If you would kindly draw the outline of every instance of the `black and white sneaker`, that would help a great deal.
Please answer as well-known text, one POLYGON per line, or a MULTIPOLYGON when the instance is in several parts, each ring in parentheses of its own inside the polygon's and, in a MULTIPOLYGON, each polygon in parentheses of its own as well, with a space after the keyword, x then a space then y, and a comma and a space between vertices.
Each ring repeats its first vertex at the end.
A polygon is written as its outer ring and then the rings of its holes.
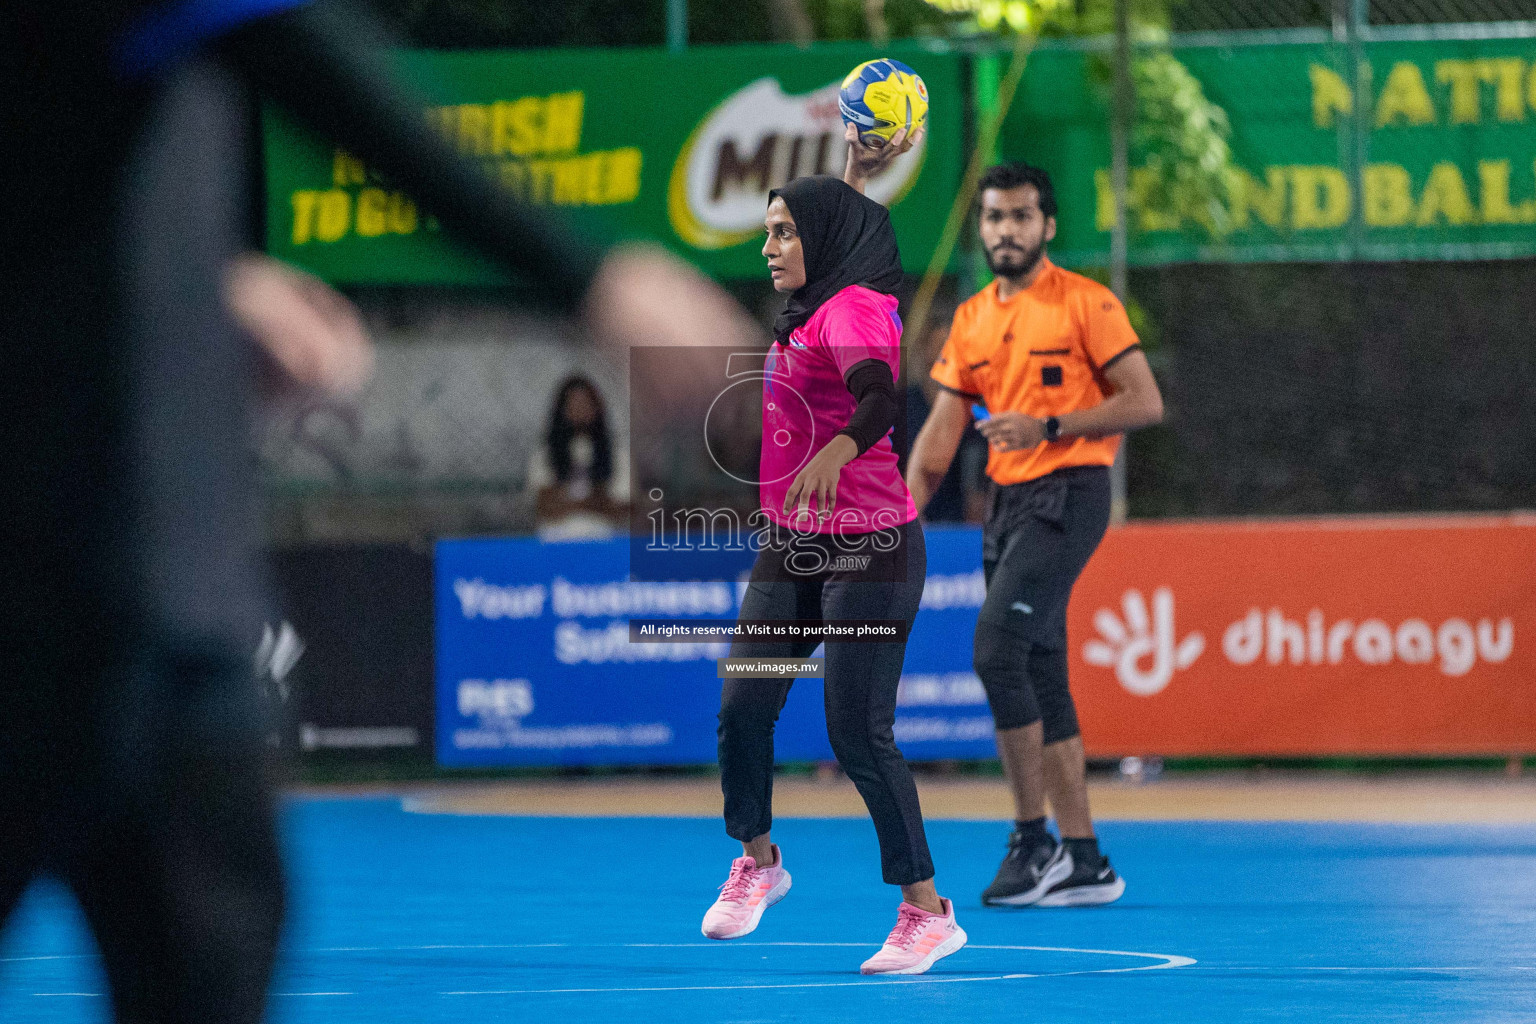
POLYGON ((1118 900, 1125 890, 1125 881, 1117 876, 1106 857, 1100 856, 1098 865, 1073 864, 1073 859, 1068 852, 1064 857, 1070 869, 1065 878, 1053 884, 1034 904, 1040 907, 1073 907, 1105 905, 1118 900))
POLYGON ((1010 837, 1008 851, 993 882, 982 894, 982 902, 987 905, 1002 906, 1025 906, 1034 904, 1054 886, 1068 879, 1072 872, 1072 857, 1060 843, 1048 838, 1048 842, 1026 845, 1029 841, 1016 830, 1010 837))

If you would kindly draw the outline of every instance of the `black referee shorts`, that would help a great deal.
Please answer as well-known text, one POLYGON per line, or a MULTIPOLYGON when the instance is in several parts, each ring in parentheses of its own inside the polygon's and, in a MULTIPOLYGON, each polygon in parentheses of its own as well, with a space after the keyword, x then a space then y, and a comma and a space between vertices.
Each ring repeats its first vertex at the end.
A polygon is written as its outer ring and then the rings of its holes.
POLYGON ((1014 729, 1042 721, 1045 743, 1054 743, 1079 734, 1077 717, 1068 686, 1066 610, 1073 585, 1107 530, 1110 511, 1110 480, 1107 466, 1068 467, 1022 484, 994 487, 983 532, 983 560, 987 591, 975 634, 974 667, 986 690, 997 730, 1014 729))

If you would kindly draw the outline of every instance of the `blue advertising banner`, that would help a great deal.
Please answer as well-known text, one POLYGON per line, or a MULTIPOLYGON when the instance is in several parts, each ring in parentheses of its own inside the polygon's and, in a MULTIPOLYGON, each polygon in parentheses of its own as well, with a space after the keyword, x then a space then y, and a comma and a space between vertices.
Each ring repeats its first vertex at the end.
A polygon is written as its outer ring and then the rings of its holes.
MULTIPOLYGON (((720 682, 714 660, 728 655, 727 643, 630 643, 630 618, 734 619, 745 583, 628 581, 628 550, 625 540, 550 544, 533 539, 445 540, 435 546, 436 759, 447 767, 630 764, 679 765, 713 763, 720 682)), ((894 732, 905 754, 913 760, 989 758, 996 754, 983 690, 971 667, 972 634, 983 593, 979 531, 972 528, 931 528, 927 533, 928 577, 921 608, 909 640, 894 732)), ((779 761, 830 760, 819 679, 797 681, 775 731, 779 761)))

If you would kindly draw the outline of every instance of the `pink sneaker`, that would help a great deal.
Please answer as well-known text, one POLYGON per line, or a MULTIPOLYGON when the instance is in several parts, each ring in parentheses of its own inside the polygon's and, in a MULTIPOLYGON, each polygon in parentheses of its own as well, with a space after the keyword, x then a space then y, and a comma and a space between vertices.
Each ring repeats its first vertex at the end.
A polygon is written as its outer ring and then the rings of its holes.
POLYGON ((941 900, 945 915, 932 914, 904 901, 899 906, 897 923, 879 952, 862 964, 861 974, 918 974, 926 972, 936 961, 957 951, 966 944, 967 935, 956 923, 952 902, 946 898, 941 900))
POLYGON ((755 930, 765 910, 785 896, 791 887, 791 875, 783 868, 781 852, 776 844, 772 846, 775 861, 771 866, 759 868, 752 857, 744 856, 734 859, 728 879, 720 888, 721 894, 705 915, 701 932, 707 937, 721 940, 738 938, 755 930))

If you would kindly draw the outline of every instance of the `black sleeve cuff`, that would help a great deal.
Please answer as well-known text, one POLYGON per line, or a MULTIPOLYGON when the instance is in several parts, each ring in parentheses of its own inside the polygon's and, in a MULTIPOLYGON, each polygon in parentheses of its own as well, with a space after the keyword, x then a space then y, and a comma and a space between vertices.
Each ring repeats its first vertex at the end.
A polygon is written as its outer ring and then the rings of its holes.
POLYGON ((893 375, 889 364, 877 359, 868 359, 857 364, 848 371, 845 381, 849 391, 859 402, 847 425, 839 433, 854 439, 860 456, 887 435, 895 424, 897 408, 893 375))
POLYGON ((961 397, 973 402, 979 402, 983 400, 981 395, 963 391, 949 386, 937 381, 934 382, 943 390, 961 397))
POLYGON ((1099 367, 1101 372, 1108 369, 1121 359, 1133 352, 1141 349, 1141 345, 1138 342, 1129 346, 1108 360, 1099 367))

